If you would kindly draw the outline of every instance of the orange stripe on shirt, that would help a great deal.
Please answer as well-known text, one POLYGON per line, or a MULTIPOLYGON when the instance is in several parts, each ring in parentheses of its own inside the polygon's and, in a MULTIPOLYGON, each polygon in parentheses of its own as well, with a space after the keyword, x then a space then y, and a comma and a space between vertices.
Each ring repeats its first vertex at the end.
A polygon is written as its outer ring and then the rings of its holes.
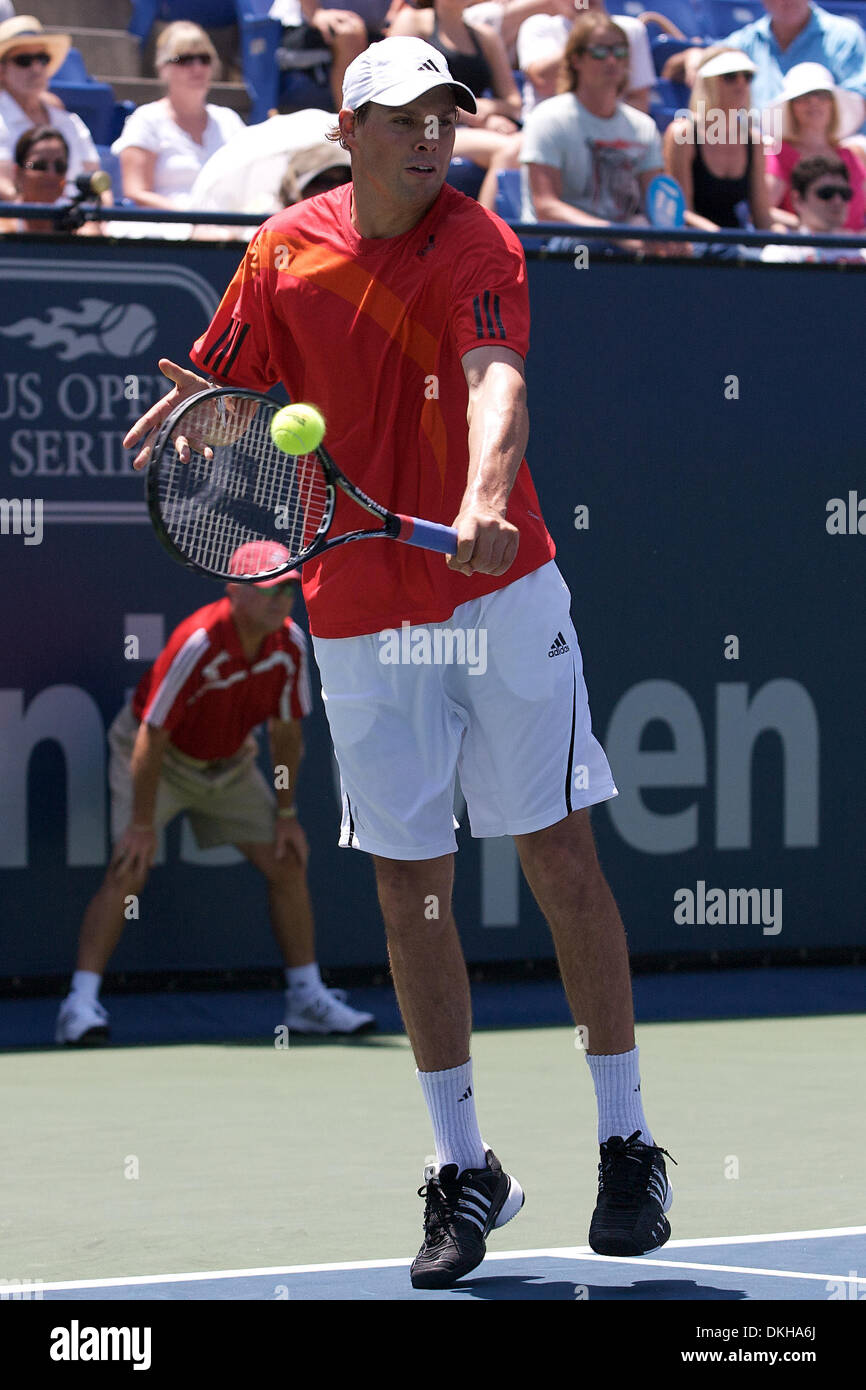
MULTIPOLYGON (((439 348, 438 338, 407 315, 405 302, 356 263, 322 245, 311 245, 282 236, 279 243, 289 249, 289 264, 278 272, 309 281, 343 299, 371 318, 397 343, 404 355, 418 364, 426 376, 433 375, 439 348)), ((447 435, 441 410, 435 398, 425 400, 421 418, 422 427, 431 447, 443 485, 447 468, 447 435)))

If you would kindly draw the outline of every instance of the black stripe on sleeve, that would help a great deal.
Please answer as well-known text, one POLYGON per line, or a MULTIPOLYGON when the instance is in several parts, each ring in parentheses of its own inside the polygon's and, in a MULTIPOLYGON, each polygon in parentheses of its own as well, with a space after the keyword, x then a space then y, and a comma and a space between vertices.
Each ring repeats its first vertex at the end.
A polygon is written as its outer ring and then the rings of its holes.
POLYGON ((490 290, 484 291, 484 311, 487 323, 487 334, 490 338, 495 336, 495 331, 493 321, 490 312, 490 290))
POLYGON ((500 297, 497 293, 493 299, 493 312, 499 332, 500 339, 505 340, 507 336, 500 315, 500 297))
POLYGON ((227 378, 229 374, 250 327, 249 323, 244 323, 240 331, 236 336, 230 355, 227 360, 221 374, 227 378))
POLYGON ((484 335, 480 309, 480 297, 476 295, 473 300, 473 308, 475 317, 476 335, 480 340, 484 335))
POLYGON ((217 340, 212 345, 205 356, 203 360, 204 365, 208 365, 213 355, 231 332, 234 325, 232 320, 217 340))
POLYGON ((228 337, 214 356, 214 360, 210 363, 210 370, 218 373, 222 365, 222 361, 235 340, 235 336, 239 326, 237 321, 232 319, 232 326, 230 331, 228 337))

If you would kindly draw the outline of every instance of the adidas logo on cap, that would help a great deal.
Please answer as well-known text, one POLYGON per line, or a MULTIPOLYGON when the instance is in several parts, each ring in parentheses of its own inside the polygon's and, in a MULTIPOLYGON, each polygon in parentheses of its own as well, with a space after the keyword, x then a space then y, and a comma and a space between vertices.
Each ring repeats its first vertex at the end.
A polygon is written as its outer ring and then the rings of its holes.
POLYGON ((554 657, 563 654, 568 653, 570 649, 562 633, 558 632, 557 636, 552 644, 548 653, 549 657, 554 657))

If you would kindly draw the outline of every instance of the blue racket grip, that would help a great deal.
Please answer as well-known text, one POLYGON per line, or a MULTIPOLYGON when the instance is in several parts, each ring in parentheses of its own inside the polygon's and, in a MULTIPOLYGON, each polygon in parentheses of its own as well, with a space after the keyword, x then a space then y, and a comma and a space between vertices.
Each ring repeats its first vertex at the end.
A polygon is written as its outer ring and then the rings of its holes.
POLYGON ((402 542, 445 554, 452 555, 457 551, 457 534, 454 529, 440 524, 407 516, 399 515, 401 527, 398 538, 402 542))

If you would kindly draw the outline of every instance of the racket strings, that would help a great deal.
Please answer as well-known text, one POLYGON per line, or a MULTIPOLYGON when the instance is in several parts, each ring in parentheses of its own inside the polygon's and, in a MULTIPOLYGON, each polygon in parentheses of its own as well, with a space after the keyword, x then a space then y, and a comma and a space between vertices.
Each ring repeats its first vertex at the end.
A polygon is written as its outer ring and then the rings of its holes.
POLYGON ((181 420, 163 452, 159 478, 159 507, 168 536, 189 559, 214 573, 229 577, 232 556, 240 546, 255 541, 275 541, 285 546, 294 561, 313 543, 328 509, 330 492, 321 463, 315 453, 294 457, 276 448, 270 436, 271 410, 253 401, 231 401, 229 414, 218 413, 212 400, 193 407, 181 420), (174 441, 185 436, 193 452, 189 463, 181 463, 174 441), (213 459, 204 458, 203 448, 213 449, 213 459))

